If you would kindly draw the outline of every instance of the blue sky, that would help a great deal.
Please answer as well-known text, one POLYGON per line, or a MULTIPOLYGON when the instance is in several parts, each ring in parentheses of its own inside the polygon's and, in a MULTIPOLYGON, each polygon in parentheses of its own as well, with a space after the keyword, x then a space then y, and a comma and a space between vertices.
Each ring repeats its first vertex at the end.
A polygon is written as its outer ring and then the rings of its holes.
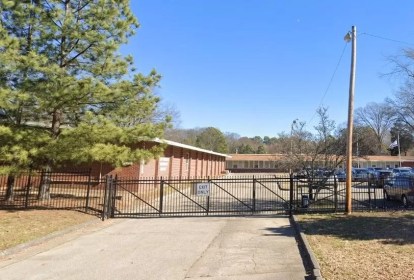
POLYGON ((309 129, 316 125, 315 111, 321 105, 328 107, 329 116, 338 124, 345 124, 347 119, 351 48, 351 44, 346 44, 343 38, 354 24, 357 28, 357 63, 355 97, 355 108, 364 106, 369 102, 381 102, 387 97, 391 97, 402 81, 381 76, 392 69, 387 57, 400 54, 403 48, 414 47, 414 1, 395 0, 391 1, 339 1, 213 0, 131 0, 131 6, 141 25, 136 34, 121 50, 123 54, 133 54, 138 72, 147 73, 154 68, 163 76, 160 86, 156 91, 166 103, 173 104, 180 113, 180 128, 189 128, 213 126, 224 132, 233 132, 243 136, 274 136, 283 131, 289 133, 292 121, 296 119, 306 122, 309 129))

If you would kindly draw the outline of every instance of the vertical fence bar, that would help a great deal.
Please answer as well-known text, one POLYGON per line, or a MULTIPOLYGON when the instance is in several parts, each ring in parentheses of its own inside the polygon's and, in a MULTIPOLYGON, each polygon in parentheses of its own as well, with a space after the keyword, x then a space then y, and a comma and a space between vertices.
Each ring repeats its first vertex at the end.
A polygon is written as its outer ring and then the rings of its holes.
POLYGON ((370 211, 372 209, 371 198, 371 189, 372 189, 370 176, 369 175, 371 174, 368 174, 368 196, 369 202, 368 200, 369 206, 370 211))
POLYGON ((210 196, 207 196, 207 211, 206 209, 207 217, 209 215, 210 201, 210 196))
POLYGON ((110 215, 111 213, 110 217, 113 218, 114 218, 115 212, 116 194, 117 185, 118 181, 118 176, 116 175, 114 180, 111 186, 111 192, 110 215))
POLYGON ((338 183, 337 178, 338 177, 334 176, 334 211, 337 212, 338 206, 338 183))
POLYGON ((209 188, 209 194, 206 199, 207 199, 206 212, 207 216, 209 215, 210 201, 210 196, 212 192, 212 188, 211 190, 212 185, 209 183, 213 182, 208 178, 209 188))
POLYGON ((160 198, 159 211, 159 215, 160 217, 163 211, 163 197, 164 185, 164 181, 162 176, 160 179, 160 198))
POLYGON ((89 169, 88 181, 87 186, 86 203, 85 208, 85 212, 88 212, 89 204, 90 195, 91 181, 91 169, 89 169))
POLYGON ((104 221, 106 217, 107 213, 107 203, 108 203, 107 199, 107 195, 109 187, 109 186, 112 182, 112 176, 106 176, 106 180, 104 192, 104 197, 102 213, 102 221, 104 221))
POLYGON ((294 185, 293 178, 293 173, 290 173, 290 180, 289 197, 289 216, 292 216, 293 208, 293 199, 294 193, 293 189, 294 185))
POLYGON ((252 213, 256 212, 256 180, 253 174, 253 178, 252 193, 253 205, 252 209, 252 213))
POLYGON ((29 197, 31 186, 31 180, 32 170, 30 169, 29 171, 29 175, 26 189, 25 200, 25 207, 27 210, 28 206, 29 197))

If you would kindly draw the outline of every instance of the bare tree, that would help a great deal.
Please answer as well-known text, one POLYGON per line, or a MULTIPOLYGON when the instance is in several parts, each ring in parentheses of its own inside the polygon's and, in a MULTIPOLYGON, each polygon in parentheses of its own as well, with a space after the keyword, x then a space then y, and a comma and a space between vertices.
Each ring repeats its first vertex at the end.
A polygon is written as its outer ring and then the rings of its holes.
POLYGON ((315 135, 305 129, 305 123, 298 121, 293 124, 292 128, 291 151, 288 157, 289 157, 292 169, 296 169, 311 170, 311 171, 322 168, 331 173, 343 162, 345 153, 342 137, 338 137, 334 135, 335 126, 335 122, 329 119, 328 109, 324 107, 320 107, 317 112, 319 119, 318 125, 314 127, 316 131, 315 135))
POLYGON ((318 125, 314 127, 316 130, 318 134, 317 136, 318 140, 322 146, 323 152, 325 158, 324 161, 325 161, 324 166, 328 166, 328 160, 329 156, 333 151, 330 150, 331 143, 333 139, 333 138, 332 134, 335 128, 335 123, 334 121, 329 119, 328 111, 328 107, 321 107, 317 109, 317 114, 319 117, 319 121, 318 125))
POLYGON ((393 99, 387 97, 386 101, 393 110, 396 120, 407 125, 410 129, 412 134, 414 131, 414 81, 410 82, 407 81, 404 86, 401 87, 399 91, 395 94, 393 99))
POLYGON ((394 111, 388 104, 384 103, 377 103, 373 102, 369 103, 364 107, 359 108, 355 110, 355 120, 358 126, 365 126, 371 129, 374 133, 376 138, 376 142, 377 152, 379 153, 383 152, 384 148, 384 138, 388 133, 393 124, 395 119, 394 115, 394 111))
POLYGON ((402 79, 403 83, 399 90, 395 93, 393 98, 387 98, 386 101, 392 109, 397 121, 406 124, 410 129, 412 134, 414 131, 414 49, 405 49, 402 55, 398 56, 394 56, 389 59, 394 66, 393 70, 385 75, 395 78, 402 79))
POLYGON ((320 190, 326 188, 337 187, 336 181, 331 179, 336 170, 343 162, 345 158, 345 146, 346 138, 334 136, 335 127, 335 123, 329 119, 327 108, 321 107, 316 111, 319 118, 318 125, 314 126, 317 133, 313 134, 305 129, 305 122, 295 121, 292 126, 291 147, 291 151, 285 155, 292 170, 300 171, 298 175, 299 182, 308 186, 309 198, 313 199, 313 195, 317 196, 320 190))
POLYGON ((230 154, 231 153, 238 153, 238 149, 239 143, 240 135, 236 133, 227 132, 223 134, 225 135, 228 145, 230 154))

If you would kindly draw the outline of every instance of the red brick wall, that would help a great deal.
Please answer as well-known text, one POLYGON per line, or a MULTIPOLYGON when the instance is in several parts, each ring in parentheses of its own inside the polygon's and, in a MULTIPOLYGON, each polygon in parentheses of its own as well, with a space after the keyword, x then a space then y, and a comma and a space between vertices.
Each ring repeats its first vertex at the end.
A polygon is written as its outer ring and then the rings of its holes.
POLYGON ((189 177, 195 177, 197 176, 196 171, 197 173, 196 167, 197 169, 197 152, 195 151, 191 151, 190 155, 189 164, 189 173, 188 171, 189 177))
MULTIPOLYGON (((176 178, 203 177, 219 175, 225 170, 225 159, 221 157, 179 147, 168 146, 160 157, 160 159, 154 159, 149 161, 144 165, 142 165, 138 162, 128 166, 116 168, 106 164, 97 163, 73 166, 65 168, 65 170, 73 170, 73 168, 81 169, 85 170, 90 168, 93 177, 98 179, 100 175, 103 177, 107 175, 117 175, 123 177, 141 178, 148 177, 169 177, 176 178)), ((151 144, 146 144, 145 147, 149 148, 151 144)))
POLYGON ((202 167, 201 154, 200 152, 196 152, 196 173, 195 171, 196 177, 201 177, 202 175, 202 167))
POLYGON ((172 151, 171 166, 171 172, 170 176, 174 178, 176 178, 180 176, 181 166, 181 154, 182 148, 178 147, 172 147, 172 151))
POLYGON ((157 177, 158 175, 158 160, 153 159, 148 162, 143 164, 139 164, 140 168, 139 169, 139 174, 135 175, 137 176, 141 177, 139 178, 148 177, 157 177))

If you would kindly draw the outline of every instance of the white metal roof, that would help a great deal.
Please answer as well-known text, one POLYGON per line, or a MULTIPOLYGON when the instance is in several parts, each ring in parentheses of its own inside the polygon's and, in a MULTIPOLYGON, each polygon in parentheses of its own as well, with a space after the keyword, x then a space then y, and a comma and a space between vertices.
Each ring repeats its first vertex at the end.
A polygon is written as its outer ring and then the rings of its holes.
POLYGON ((231 158, 231 156, 204 149, 188 145, 172 141, 169 140, 156 138, 152 141, 159 143, 164 143, 172 146, 184 148, 191 150, 197 151, 205 153, 219 156, 229 158, 231 158))

